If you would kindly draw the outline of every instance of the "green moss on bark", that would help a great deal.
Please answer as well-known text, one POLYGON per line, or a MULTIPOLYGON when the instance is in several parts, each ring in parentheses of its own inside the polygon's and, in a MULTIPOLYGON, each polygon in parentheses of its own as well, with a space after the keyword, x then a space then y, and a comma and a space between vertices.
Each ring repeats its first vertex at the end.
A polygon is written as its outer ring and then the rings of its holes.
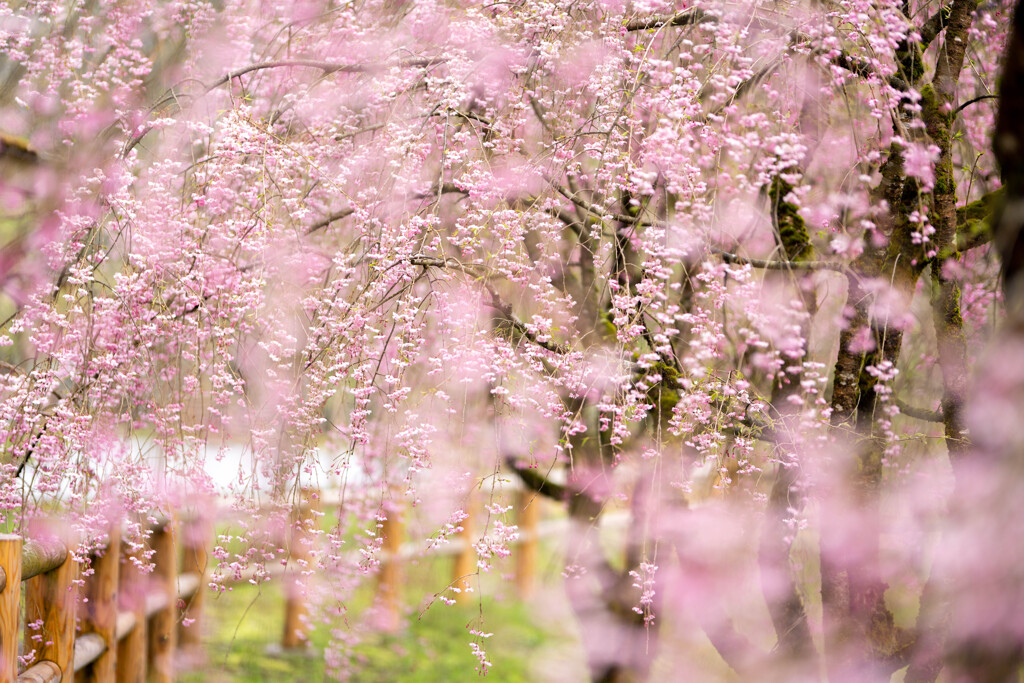
POLYGON ((927 131, 933 142, 943 153, 934 168, 935 178, 933 193, 939 195, 955 193, 956 186, 953 174, 952 160, 948 152, 951 148, 952 113, 945 111, 949 106, 938 94, 932 85, 928 84, 921 89, 922 103, 922 112, 927 131))
POLYGON ((799 213, 799 208, 794 203, 786 201, 785 197, 794 189, 792 185, 777 175, 770 184, 768 192, 776 228, 782 245, 789 259, 793 261, 803 260, 810 257, 812 248, 805 221, 799 213))
POLYGON ((905 81, 912 85, 916 83, 923 77, 925 72, 922 51, 917 43, 909 43, 903 42, 897 51, 897 57, 899 66, 900 74, 905 81))

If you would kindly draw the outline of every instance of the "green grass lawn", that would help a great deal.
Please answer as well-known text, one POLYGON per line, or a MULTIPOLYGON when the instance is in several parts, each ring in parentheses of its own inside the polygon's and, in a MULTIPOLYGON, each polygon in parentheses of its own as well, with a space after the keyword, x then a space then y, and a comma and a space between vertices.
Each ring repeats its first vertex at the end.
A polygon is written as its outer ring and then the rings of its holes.
MULTIPOLYGON (((356 666, 355 681, 376 682, 404 681, 428 683, 476 679, 476 661, 469 644, 472 638, 466 625, 484 620, 481 630, 495 634, 484 642, 492 667, 487 680, 512 683, 552 680, 584 680, 585 672, 571 617, 566 606, 563 618, 539 618, 538 606, 564 600, 555 558, 549 556, 548 568, 537 598, 524 602, 514 597, 511 584, 497 575, 484 576, 484 598, 469 605, 446 606, 437 601, 426 611, 412 602, 447 585, 451 558, 430 559, 405 568, 405 589, 409 618, 406 627, 393 634, 366 632, 351 653, 356 666), (553 670, 575 672, 567 678, 547 674, 553 670)), ((233 590, 218 596, 207 594, 202 621, 203 661, 179 677, 183 683, 239 683, 243 681, 318 681, 326 679, 323 651, 329 640, 328 628, 320 626, 313 634, 309 653, 281 653, 279 645, 283 633, 284 602, 279 584, 276 580, 260 588, 246 584, 234 586, 233 590)), ((357 592, 350 605, 349 621, 355 623, 372 599, 373 579, 357 592)))

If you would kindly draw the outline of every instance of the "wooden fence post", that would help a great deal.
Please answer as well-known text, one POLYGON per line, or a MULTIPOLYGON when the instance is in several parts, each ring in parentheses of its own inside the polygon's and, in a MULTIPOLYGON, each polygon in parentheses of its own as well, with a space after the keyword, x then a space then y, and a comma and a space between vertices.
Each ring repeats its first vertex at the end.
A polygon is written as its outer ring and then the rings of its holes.
POLYGON ((134 628, 120 641, 116 664, 116 683, 146 683, 147 647, 148 637, 147 630, 145 580, 131 556, 124 554, 120 576, 120 587, 121 608, 134 614, 135 620, 134 628))
POLYGON ((154 554, 153 590, 166 596, 166 600, 162 607, 152 615, 149 631, 150 648, 149 661, 153 683, 172 683, 174 676, 174 653, 176 644, 177 628, 176 620, 177 612, 177 558, 175 547, 173 521, 169 520, 161 528, 154 532, 152 539, 154 554))
POLYGON ((386 517, 382 524, 383 547, 384 557, 378 574, 377 600, 380 618, 380 626, 385 630, 393 631, 398 628, 400 621, 402 576, 401 551, 405 536, 404 523, 399 505, 394 503, 386 507, 386 517))
POLYGON ((183 615, 183 619, 191 619, 192 623, 188 626, 181 625, 178 632, 180 645, 183 649, 188 649, 191 656, 197 656, 201 651, 200 619, 202 611, 205 581, 208 563, 207 544, 210 535, 207 521, 201 517, 183 527, 182 547, 183 545, 182 574, 193 573, 199 575, 199 585, 192 597, 188 600, 183 615))
POLYGON ((110 529, 108 545, 102 555, 95 558, 93 564, 94 573, 88 582, 86 592, 89 601, 85 604, 86 619, 83 625, 85 632, 94 632, 104 639, 106 651, 97 658, 95 662, 86 669, 83 678, 87 683, 110 683, 116 675, 117 645, 116 629, 118 609, 117 604, 120 556, 120 528, 114 524, 110 529))
POLYGON ((0 683, 16 683, 18 672, 18 644, 19 608, 21 585, 21 566, 22 538, 11 534, 0 534, 0 568, 4 573, 4 585, 0 593, 0 683))
POLYGON ((535 586, 539 540, 538 535, 538 526, 541 502, 540 497, 532 491, 520 490, 517 497, 517 524, 519 531, 520 539, 516 552, 516 566, 515 577, 517 590, 521 598, 528 598, 532 596, 535 586))
POLYGON ((316 490, 303 489, 299 508, 294 516, 289 532, 288 550, 289 554, 288 571, 284 583, 286 597, 284 630, 282 645, 284 649, 294 649, 308 646, 310 626, 307 590, 308 582, 303 572, 308 571, 311 557, 310 546, 316 537, 314 533, 318 518, 320 496, 316 490))
POLYGON ((476 571, 475 559, 476 555, 472 543, 474 520, 475 497, 471 493, 466 504, 466 510, 468 517, 461 523, 462 529, 459 535, 460 550, 454 557, 452 587, 458 590, 455 594, 455 600, 462 605, 471 602, 473 598, 471 594, 472 586, 470 578, 476 571))
POLYGON ((75 583, 79 575, 79 563, 73 559, 70 553, 65 551, 65 559, 56 569, 39 575, 26 581, 26 624, 42 623, 39 633, 26 628, 26 651, 36 650, 36 661, 50 661, 60 669, 63 680, 73 681, 73 656, 76 620, 77 594, 75 583), (41 637, 40 643, 32 639, 36 634, 41 637))

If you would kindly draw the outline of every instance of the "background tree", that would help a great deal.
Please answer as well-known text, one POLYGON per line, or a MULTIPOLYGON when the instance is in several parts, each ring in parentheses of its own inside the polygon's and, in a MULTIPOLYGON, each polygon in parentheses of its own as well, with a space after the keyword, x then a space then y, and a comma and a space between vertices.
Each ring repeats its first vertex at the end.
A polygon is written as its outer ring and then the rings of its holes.
MULTIPOLYGON (((986 250, 1000 185, 987 137, 1009 3, 852 0, 837 2, 524 2, 484 5, 389 1, 353 3, 32 3, 3 5, 3 163, 18 166, 16 186, 5 187, 1 412, 5 427, 0 503, 9 525, 20 526, 58 499, 74 525, 93 528, 92 500, 110 497, 138 520, 153 506, 176 506, 198 489, 231 494, 244 511, 270 503, 282 520, 303 479, 344 487, 340 522, 322 535, 318 561, 332 605, 343 605, 348 586, 377 564, 380 520, 403 501, 418 504, 440 539, 455 532, 474 487, 490 492, 489 516, 475 543, 483 572, 515 536, 494 481, 511 477, 564 503, 573 525, 565 569, 594 681, 642 680, 654 659, 661 622, 692 614, 729 667, 745 678, 877 680, 907 666, 906 680, 935 680, 944 665, 965 666, 964 644, 986 641, 989 615, 955 558, 980 550, 997 567, 992 539, 952 512, 982 500, 969 474, 976 433, 997 433, 998 413, 981 411, 968 430, 969 341, 987 339, 1000 312, 994 265, 986 250), (596 536, 603 513, 625 506, 634 518, 620 558, 607 556, 596 536), (234 449, 244 454, 231 486, 208 476, 208 462, 234 449), (353 539, 352 523, 372 533, 353 539)), ((247 527, 247 552, 217 551, 221 573, 274 560, 273 523, 247 527)), ((999 610, 1005 670, 1017 666, 1016 616, 999 610)), ((998 585, 1016 598, 1012 571, 998 585)))

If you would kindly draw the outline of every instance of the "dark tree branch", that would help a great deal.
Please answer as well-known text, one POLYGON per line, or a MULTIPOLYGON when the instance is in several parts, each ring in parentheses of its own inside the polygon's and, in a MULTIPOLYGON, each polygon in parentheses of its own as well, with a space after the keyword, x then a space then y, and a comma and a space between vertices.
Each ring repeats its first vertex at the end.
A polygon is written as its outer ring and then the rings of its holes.
MULTIPOLYGON (((205 87, 205 92, 208 93, 246 74, 262 70, 280 68, 309 68, 319 70, 325 75, 336 73, 375 73, 392 67, 411 68, 424 68, 444 63, 444 58, 418 58, 380 64, 358 64, 340 63, 308 59, 297 59, 281 60, 257 63, 232 71, 205 87)), ((127 156, 153 129, 153 125, 147 125, 127 141, 121 153, 122 158, 127 156)))
POLYGON ((984 195, 976 200, 956 209, 957 221, 961 230, 967 227, 974 221, 987 220, 992 218, 997 208, 1005 198, 1005 188, 1000 188, 984 195))
POLYGON ((932 411, 912 406, 897 397, 894 404, 899 408, 901 414, 921 421, 943 423, 943 416, 941 411, 932 411))
POLYGON ((954 118, 962 111, 969 106, 978 102, 989 99, 997 99, 998 95, 982 95, 971 99, 963 103, 956 108, 953 113, 954 118))
MULTIPOLYGON (((555 207, 546 207, 539 210, 560 221, 578 237, 582 236, 584 224, 577 216, 566 210, 555 207)), ((539 201, 537 197, 529 196, 523 197, 511 197, 506 200, 510 205, 526 209, 535 208, 539 201)))
MULTIPOLYGON (((548 351, 560 355, 569 354, 569 348, 564 345, 552 341, 539 339, 526 323, 516 316, 510 304, 503 301, 494 288, 485 281, 484 285, 491 298, 487 305, 496 310, 501 314, 505 322, 517 333, 535 345, 548 351)), ((465 264, 451 257, 441 257, 417 254, 398 261, 426 268, 431 267, 458 270, 475 277, 487 274, 490 270, 487 266, 480 264, 465 264)))
POLYGON ((470 275, 476 276, 487 273, 489 269, 485 266, 481 264, 466 264, 461 262, 454 258, 448 257, 440 257, 418 254, 401 260, 415 266, 441 268, 461 271, 470 275))
POLYGON ((506 466, 518 475, 524 486, 534 492, 557 501, 563 502, 567 500, 567 491, 566 486, 552 482, 535 469, 521 466, 516 457, 510 455, 505 458, 506 466))
POLYGON ((679 27, 705 23, 718 22, 718 17, 712 15, 701 9, 691 8, 669 17, 653 17, 636 20, 628 23, 625 28, 631 32, 657 29, 667 26, 679 27))
POLYGON ((503 301, 491 285, 484 283, 491 297, 491 301, 487 304, 502 314, 505 321, 518 333, 537 346, 555 354, 566 355, 570 350, 565 346, 552 341, 540 340, 521 319, 516 316, 510 304, 503 301))
POLYGON ((435 197, 440 194, 459 194, 468 195, 467 191, 457 186, 454 183, 446 182, 439 186, 435 185, 430 191, 414 195, 418 199, 425 199, 435 197))
POLYGON ((36 165, 40 160, 40 156, 37 150, 26 139, 0 132, 0 158, 15 161, 21 164, 28 165, 36 165))
POLYGON ((548 208, 543 210, 547 214, 557 219, 561 222, 578 237, 582 236, 583 229, 583 225, 577 218, 567 211, 555 208, 548 208))
POLYGON ((628 225, 632 225, 638 222, 638 217, 630 217, 607 210, 580 199, 570 192, 566 190, 556 183, 552 183, 555 190, 564 197, 581 209, 601 219, 608 217, 614 220, 628 225))
MULTIPOLYGON (((354 209, 349 208, 340 210, 319 221, 308 228, 306 232, 307 236, 316 232, 328 226, 334 222, 345 218, 354 213, 354 209)), ((443 183, 440 187, 440 192, 434 191, 416 195, 416 199, 424 199, 436 196, 438 194, 458 193, 465 194, 467 193, 451 183, 443 183)))
POLYGON ((741 265, 751 265, 752 267, 773 270, 830 270, 838 272, 845 272, 846 268, 841 263, 826 261, 800 261, 778 260, 759 259, 743 257, 712 246, 711 252, 719 256, 727 263, 741 265))
MULTIPOLYGON (((962 207, 956 209, 957 224, 956 239, 956 250, 965 251, 982 246, 990 242, 993 237, 992 223, 1005 197, 1005 188, 1000 188, 962 207)), ((947 258, 950 254, 942 253, 940 257, 947 258)))
POLYGON ((256 63, 230 72, 207 87, 207 91, 217 88, 243 75, 260 70, 279 68, 309 68, 319 70, 326 75, 334 73, 366 73, 377 72, 391 67, 414 68, 420 68, 432 66, 444 62, 439 58, 420 58, 381 64, 360 64, 340 63, 317 60, 303 59, 295 59, 256 63))
POLYGON ((493 126, 493 122, 471 111, 464 111, 452 108, 447 110, 435 111, 432 116, 439 117, 447 114, 451 114, 459 118, 465 119, 469 121, 474 121, 482 124, 485 128, 489 129, 493 126))
POLYGON ((877 74, 873 68, 865 61, 851 57, 845 53, 841 53, 832 58, 831 63, 864 78, 876 78, 884 81, 896 90, 903 92, 908 90, 909 86, 905 80, 894 75, 883 78, 877 74))
MULTIPOLYGON (((708 117, 720 116, 730 106, 750 92, 783 64, 791 45, 783 53, 771 60, 768 64, 753 75, 739 84, 728 101, 722 104, 701 118, 702 123, 708 117)), ((702 99, 709 87, 707 85, 699 92, 702 99)))
POLYGON ((945 5, 928 18, 921 27, 919 32, 921 36, 920 45, 922 50, 926 49, 944 29, 950 13, 951 5, 945 5))
POLYGON ((345 209, 334 213, 322 220, 314 224, 307 229, 306 234, 309 235, 322 229, 334 222, 342 219, 350 215, 354 212, 353 209, 345 209))

